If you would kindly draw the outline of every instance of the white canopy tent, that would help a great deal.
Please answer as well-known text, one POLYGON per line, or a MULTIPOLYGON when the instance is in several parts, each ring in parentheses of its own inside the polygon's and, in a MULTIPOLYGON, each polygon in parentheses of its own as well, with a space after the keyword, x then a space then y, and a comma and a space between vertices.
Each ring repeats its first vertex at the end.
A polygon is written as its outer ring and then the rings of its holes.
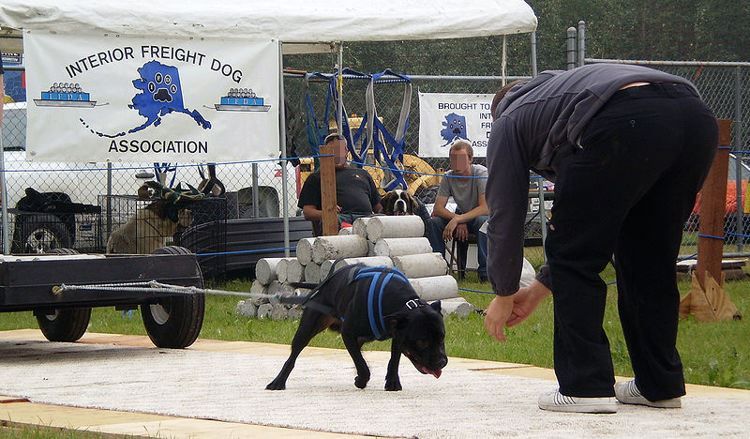
POLYGON ((445 0, 383 0, 376 2, 353 2, 294 0, 225 0, 221 2, 187 2, 179 0, 161 0, 157 2, 148 0, 99 0, 92 2, 76 0, 4 0, 0 6, 0 25, 16 29, 48 30, 62 33, 101 32, 144 35, 166 35, 176 37, 246 38, 251 39, 275 38, 285 43, 293 42, 310 43, 333 41, 376 41, 441 39, 503 35, 533 32, 538 22, 532 10, 523 0, 464 0, 460 2, 445 0))
MULTIPOLYGON (((522 0, 428 0, 361 2, 347 4, 338 1, 280 0, 225 0, 221 2, 186 2, 182 0, 99 0, 92 2, 76 0, 4 0, 0 6, 0 49, 18 47, 18 40, 23 30, 45 31, 70 34, 99 33, 197 38, 276 39, 282 43, 283 53, 303 53, 317 51, 331 51, 331 42, 418 40, 461 38, 530 33, 536 30, 537 20, 533 10, 522 0)), ((283 84, 281 80, 280 143, 282 158, 286 155, 283 84)), ((287 199, 284 193, 285 245, 289 253, 287 199)), ((505 76, 505 44, 503 44, 503 76, 505 76)), ((342 51, 339 43, 339 65, 342 66, 342 51)), ((7 243, 7 227, 3 227, 4 242, 7 243)), ((279 67, 279 74, 283 76, 283 60, 279 67)), ((4 174, 1 191, 5 194, 4 174)), ((339 108, 339 124, 342 116, 339 108)), ((286 166, 281 167, 286 175, 286 166)))

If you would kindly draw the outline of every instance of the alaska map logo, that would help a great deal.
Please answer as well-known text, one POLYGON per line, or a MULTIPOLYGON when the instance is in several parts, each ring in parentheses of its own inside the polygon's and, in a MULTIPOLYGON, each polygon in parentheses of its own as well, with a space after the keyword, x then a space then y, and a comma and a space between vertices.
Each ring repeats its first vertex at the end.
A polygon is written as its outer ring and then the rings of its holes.
POLYGON ((468 139, 466 124, 466 117, 455 113, 450 113, 444 116, 445 119, 442 123, 443 128, 440 132, 441 138, 446 142, 441 146, 443 147, 447 146, 458 139, 468 139))

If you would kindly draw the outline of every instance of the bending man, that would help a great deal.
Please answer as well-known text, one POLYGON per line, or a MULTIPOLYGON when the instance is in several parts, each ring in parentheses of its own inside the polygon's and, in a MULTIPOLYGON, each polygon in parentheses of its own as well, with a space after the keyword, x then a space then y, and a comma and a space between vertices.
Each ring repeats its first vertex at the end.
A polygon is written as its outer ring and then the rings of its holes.
POLYGON ((485 325, 490 335, 504 341, 504 327, 518 324, 531 314, 543 298, 552 293, 554 308, 554 366, 560 390, 539 397, 539 407, 546 410, 613 413, 617 408, 614 397, 622 403, 678 408, 685 393, 683 369, 676 345, 679 300, 675 265, 681 243, 682 229, 710 167, 717 146, 718 134, 715 117, 701 100, 693 84, 682 78, 640 66, 597 64, 566 71, 545 71, 527 83, 501 89, 493 103, 494 121, 488 147, 489 178, 486 195, 491 214, 488 227, 489 249, 489 274, 496 296, 488 307, 485 325), (517 288, 523 253, 523 226, 527 203, 529 168, 555 182, 555 198, 545 246, 548 263, 531 287, 517 288), (636 380, 616 386, 607 336, 602 328, 607 289, 599 275, 613 255, 617 274, 618 308, 636 380))

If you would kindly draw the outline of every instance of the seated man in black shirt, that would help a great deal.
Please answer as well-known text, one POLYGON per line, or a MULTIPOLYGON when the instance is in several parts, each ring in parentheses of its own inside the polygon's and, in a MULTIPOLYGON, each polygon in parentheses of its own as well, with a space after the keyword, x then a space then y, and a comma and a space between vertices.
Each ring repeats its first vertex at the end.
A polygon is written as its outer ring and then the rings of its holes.
MULTIPOLYGON (((382 209, 379 192, 369 173, 362 169, 349 166, 347 159, 347 140, 335 133, 327 136, 324 145, 335 144, 335 153, 337 210, 340 223, 345 221, 351 223, 359 217, 370 216, 374 213, 379 213, 382 209)), ((322 205, 320 173, 316 171, 307 178, 300 193, 298 204, 307 220, 319 225, 322 218, 322 205)), ((320 229, 316 229, 314 234, 318 235, 320 229)))

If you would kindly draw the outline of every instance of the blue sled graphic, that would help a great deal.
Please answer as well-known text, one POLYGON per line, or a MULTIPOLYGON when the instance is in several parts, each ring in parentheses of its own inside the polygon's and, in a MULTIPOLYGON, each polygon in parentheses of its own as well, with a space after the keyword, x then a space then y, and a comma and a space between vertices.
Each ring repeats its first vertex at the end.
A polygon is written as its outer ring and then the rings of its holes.
POLYGON ((232 88, 227 95, 220 98, 220 103, 214 104, 215 111, 230 111, 253 112, 268 112, 271 107, 270 105, 266 105, 263 97, 257 97, 255 93, 250 89, 245 88, 241 89, 236 89, 232 88))
POLYGON ((91 108, 96 106, 97 101, 91 101, 89 93, 83 92, 79 84, 65 83, 54 83, 48 90, 41 92, 41 99, 32 99, 37 106, 48 107, 64 107, 91 108))

